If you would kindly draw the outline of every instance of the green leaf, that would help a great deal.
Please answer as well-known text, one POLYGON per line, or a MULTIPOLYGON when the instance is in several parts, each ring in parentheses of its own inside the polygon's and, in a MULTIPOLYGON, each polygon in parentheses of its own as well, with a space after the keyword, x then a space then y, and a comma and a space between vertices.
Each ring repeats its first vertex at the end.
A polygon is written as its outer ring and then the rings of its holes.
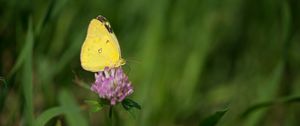
POLYGON ((33 125, 34 117, 33 97, 33 72, 32 59, 34 42, 33 27, 31 18, 30 17, 28 24, 28 30, 27 32, 25 44, 18 59, 17 63, 14 67, 12 71, 14 70, 16 71, 19 67, 23 69, 20 70, 22 82, 21 80, 22 85, 24 100, 25 100, 23 108, 24 108, 25 124, 26 125, 33 125))
POLYGON ((260 109, 264 108, 277 104, 286 104, 300 102, 300 96, 289 96, 291 97, 287 97, 276 100, 263 102, 253 105, 247 109, 242 113, 240 117, 243 119, 244 118, 248 117, 248 115, 249 115, 255 111, 260 109))
POLYGON ((104 106, 97 101, 95 100, 85 100, 85 104, 86 102, 89 106, 91 112, 96 112, 100 111, 103 107, 104 106))
POLYGON ((56 116, 63 114, 65 109, 62 107, 56 107, 48 109, 47 110, 42 113, 42 114, 38 116, 35 122, 36 126, 42 126, 46 125, 46 124, 48 121, 56 116))
POLYGON ((208 117, 201 122, 199 126, 215 126, 218 122, 228 110, 229 109, 225 109, 225 110, 218 111, 216 112, 212 115, 208 117))
POLYGON ((65 116, 68 124, 68 126, 88 126, 88 123, 84 116, 82 114, 80 108, 76 102, 76 101, 72 94, 67 90, 62 90, 59 95, 59 101, 61 105, 61 106, 65 108, 64 113, 65 116))
POLYGON ((32 20, 33 19, 29 18, 28 25, 27 33, 26 35, 26 39, 24 43, 25 43, 22 47, 21 52, 19 54, 15 64, 9 73, 8 78, 10 79, 15 72, 19 70, 19 68, 21 68, 23 64, 29 64, 26 62, 32 62, 28 60, 31 60, 34 42, 34 36, 33 29, 32 20))
POLYGON ((127 111, 131 109, 132 108, 136 108, 140 110, 141 108, 141 106, 136 102, 130 99, 124 99, 121 104, 122 104, 123 108, 127 110, 127 111))

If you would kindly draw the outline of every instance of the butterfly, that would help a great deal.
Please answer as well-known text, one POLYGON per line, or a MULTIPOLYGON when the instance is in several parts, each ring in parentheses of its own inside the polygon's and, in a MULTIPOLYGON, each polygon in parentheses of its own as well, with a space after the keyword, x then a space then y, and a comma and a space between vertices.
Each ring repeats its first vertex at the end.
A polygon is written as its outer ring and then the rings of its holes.
POLYGON ((88 29, 86 37, 81 49, 80 59, 82 68, 88 71, 95 72, 103 71, 105 67, 112 68, 113 68, 121 66, 125 64, 125 60, 121 58, 121 52, 119 44, 117 39, 109 23, 106 18, 100 15, 93 19, 91 20, 88 29))

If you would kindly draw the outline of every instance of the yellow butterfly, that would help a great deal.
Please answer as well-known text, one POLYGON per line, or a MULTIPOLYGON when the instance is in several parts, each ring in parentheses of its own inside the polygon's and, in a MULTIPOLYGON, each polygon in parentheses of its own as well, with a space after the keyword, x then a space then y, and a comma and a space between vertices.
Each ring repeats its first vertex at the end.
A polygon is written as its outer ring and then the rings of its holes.
POLYGON ((84 69, 88 71, 95 72, 103 71, 105 67, 114 68, 114 67, 118 67, 125 64, 125 59, 124 61, 121 57, 121 52, 119 44, 117 39, 109 23, 106 18, 100 15, 96 18, 91 20, 91 21, 89 25, 86 38, 82 46, 80 55, 81 65, 84 69))

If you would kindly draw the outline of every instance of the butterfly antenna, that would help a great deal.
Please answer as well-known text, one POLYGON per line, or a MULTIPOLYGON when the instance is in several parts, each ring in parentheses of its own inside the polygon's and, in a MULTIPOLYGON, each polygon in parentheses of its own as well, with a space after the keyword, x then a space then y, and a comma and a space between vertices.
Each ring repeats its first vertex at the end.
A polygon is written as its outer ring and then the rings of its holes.
POLYGON ((131 68, 129 64, 128 66, 129 70, 128 71, 128 76, 131 71, 131 68))
POLYGON ((141 61, 134 58, 128 58, 127 61, 133 63, 137 64, 141 64, 141 61))
POLYGON ((129 64, 125 65, 124 66, 125 70, 129 76, 130 71, 131 73, 131 68, 129 64))

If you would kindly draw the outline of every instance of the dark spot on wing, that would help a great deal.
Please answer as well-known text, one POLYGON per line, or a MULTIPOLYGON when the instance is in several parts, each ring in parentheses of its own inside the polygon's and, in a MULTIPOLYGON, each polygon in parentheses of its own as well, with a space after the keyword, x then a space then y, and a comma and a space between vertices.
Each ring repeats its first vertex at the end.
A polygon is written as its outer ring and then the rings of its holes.
POLYGON ((105 26, 107 30, 111 33, 113 33, 113 30, 112 29, 108 23, 105 23, 105 26))
POLYGON ((106 43, 109 43, 109 40, 106 40, 106 43))
POLYGON ((96 19, 103 23, 106 23, 107 21, 107 19, 103 16, 99 15, 99 17, 98 15, 96 19))
POLYGON ((102 53, 102 48, 99 48, 98 51, 98 53, 102 53))

